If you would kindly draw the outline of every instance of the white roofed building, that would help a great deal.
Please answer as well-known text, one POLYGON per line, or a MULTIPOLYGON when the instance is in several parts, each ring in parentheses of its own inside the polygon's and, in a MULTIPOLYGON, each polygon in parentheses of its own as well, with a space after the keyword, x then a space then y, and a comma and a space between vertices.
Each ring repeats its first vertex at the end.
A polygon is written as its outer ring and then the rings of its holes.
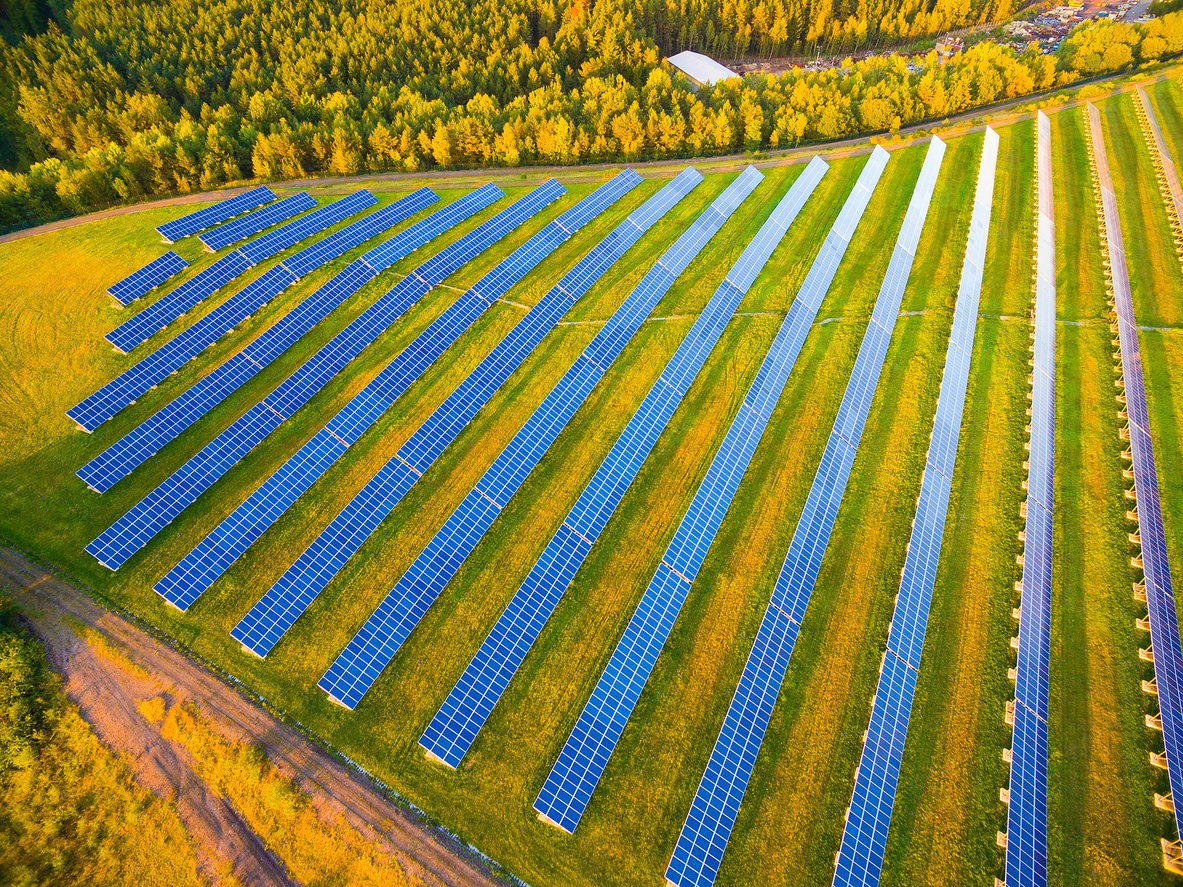
POLYGON ((665 59, 668 63, 683 73, 697 85, 712 85, 720 81, 741 76, 709 57, 692 51, 685 51, 665 59))

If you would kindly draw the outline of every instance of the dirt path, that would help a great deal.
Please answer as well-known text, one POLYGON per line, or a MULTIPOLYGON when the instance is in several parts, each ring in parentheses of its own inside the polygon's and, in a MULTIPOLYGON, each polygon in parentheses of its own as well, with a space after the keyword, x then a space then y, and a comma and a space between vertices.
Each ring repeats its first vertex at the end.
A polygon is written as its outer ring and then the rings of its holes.
MULTIPOLYGON (((311 178, 266 183, 273 189, 288 190, 314 188, 330 190, 380 182, 436 182, 449 187, 474 187, 492 179, 501 182, 525 176, 552 176, 565 184, 599 178, 606 171, 619 169, 627 164, 654 177, 664 175, 671 177, 691 162, 702 172, 737 171, 753 162, 745 153, 689 159, 667 159, 631 162, 626 160, 577 166, 533 166, 513 168, 493 167, 469 170, 442 170, 414 173, 368 173, 350 176, 311 178)), ((927 138, 927 133, 939 126, 943 135, 970 133, 983 129, 985 125, 956 126, 989 115, 989 125, 996 127, 1010 124, 1032 112, 1005 114, 1008 110, 1038 102, 1047 97, 1045 93, 1026 96, 984 107, 969 110, 937 122, 929 121, 901 128, 899 134, 902 138, 891 147, 902 147, 927 138)), ((113 208, 0 235, 1 244, 103 219, 168 206, 222 199, 243 192, 254 184, 216 191, 191 194, 113 208)), ((875 149, 867 133, 852 138, 761 152, 764 158, 753 163, 759 169, 808 160, 816 153, 833 159, 867 153, 875 149)), ((1114 93, 1132 91, 1136 85, 1146 86, 1169 77, 1167 72, 1154 77, 1115 86, 1114 93)), ((1087 99, 1077 99, 1047 110, 1049 114, 1082 106, 1087 99)), ((1099 85, 1127 76, 1131 72, 1120 72, 1097 80, 1091 85, 1099 85)), ((1076 88, 1084 84, 1075 84, 1066 88, 1076 88)))
POLYGON ((217 675, 160 642, 119 615, 101 607, 91 597, 12 550, 0 546, 0 582, 42 640, 53 665, 63 675, 65 691, 107 746, 128 756, 138 782, 161 797, 174 796, 181 819, 197 847, 199 868, 216 884, 227 867, 245 887, 293 884, 283 866, 225 799, 217 797, 194 770, 184 749, 162 738, 158 725, 149 724, 136 708, 139 701, 164 693, 168 702, 197 702, 216 728, 232 740, 260 742, 273 764, 311 796, 321 814, 342 817, 382 850, 398 855, 410 878, 432 887, 459 885, 493 885, 499 883, 445 846, 433 831, 425 827, 338 760, 231 688, 217 675), (149 676, 134 676, 130 670, 99 654, 77 633, 80 623, 98 632, 117 650, 149 676))

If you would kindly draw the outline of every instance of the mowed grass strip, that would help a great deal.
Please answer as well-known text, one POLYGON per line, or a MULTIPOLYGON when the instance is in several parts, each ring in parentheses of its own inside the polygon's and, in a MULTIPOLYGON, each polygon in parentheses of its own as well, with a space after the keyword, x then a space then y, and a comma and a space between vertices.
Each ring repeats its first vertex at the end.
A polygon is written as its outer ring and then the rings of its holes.
POLYGON ((1019 542, 1027 400, 1034 199, 1034 124, 1027 120, 1001 131, 988 248, 959 451, 923 653, 883 870, 884 885, 985 883, 996 874, 1000 855, 995 843, 999 809, 997 790, 1009 781, 1000 751, 1010 745, 1010 732, 1003 722, 1004 703, 1010 698, 1008 642, 1015 626, 1010 613, 1019 542))
POLYGON ((1147 732, 1140 726, 1143 709, 1124 510, 1129 504, 1121 494, 1122 477, 1113 368, 1110 317, 1102 269, 1095 194, 1089 168, 1083 111, 1075 109, 1052 116, 1053 166, 1057 221, 1057 404, 1059 431, 1057 442, 1055 560, 1052 607, 1049 809, 1049 883, 1154 883, 1164 877, 1152 827, 1147 732))

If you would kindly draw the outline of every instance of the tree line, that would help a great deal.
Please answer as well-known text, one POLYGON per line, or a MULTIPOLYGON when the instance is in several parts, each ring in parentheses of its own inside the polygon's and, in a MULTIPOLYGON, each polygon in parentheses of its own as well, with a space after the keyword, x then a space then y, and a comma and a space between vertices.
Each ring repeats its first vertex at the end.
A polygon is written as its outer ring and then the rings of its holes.
MULTIPOLYGON (((943 67, 932 53, 919 61, 883 55, 821 71, 750 76, 699 89, 661 59, 686 44, 708 50, 722 40, 749 47, 761 38, 743 22, 777 20, 780 0, 644 0, 640 5, 614 0, 413 0, 396 4, 359 0, 179 0, 108 5, 100 0, 80 0, 55 12, 44 28, 0 49, 0 230, 121 200, 208 189, 237 180, 481 165, 557 164, 714 154, 790 146, 804 140, 837 138, 932 119, 1183 51, 1183 13, 1136 26, 1107 22, 1078 26, 1054 57, 979 42, 943 67)), ((947 0, 918 5, 912 0, 824 0, 835 22, 870 15, 933 15, 947 0)), ((993 15, 970 0, 958 0, 959 15, 993 15)), ((795 47, 809 38, 811 26, 788 31, 795 47)))

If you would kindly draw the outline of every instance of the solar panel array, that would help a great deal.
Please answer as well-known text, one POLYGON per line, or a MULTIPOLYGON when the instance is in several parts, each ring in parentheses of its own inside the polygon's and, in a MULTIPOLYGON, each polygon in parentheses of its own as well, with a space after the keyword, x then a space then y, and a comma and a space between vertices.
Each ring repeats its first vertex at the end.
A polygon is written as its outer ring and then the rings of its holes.
POLYGON ((883 365, 945 148, 935 136, 931 141, 848 385, 770 602, 666 872, 666 880, 680 887, 713 884, 753 769, 834 524, 883 365))
POLYGON ((187 282, 108 333, 105 338, 119 350, 126 353, 184 314, 227 283, 258 263, 374 204, 377 200, 367 191, 362 190, 287 224, 256 241, 251 242, 225 256, 187 282))
POLYGON ((986 128, 966 251, 946 359, 918 503, 876 693, 836 867, 834 883, 843 887, 862 887, 879 883, 931 602, 939 559, 966 396, 990 222, 999 137, 992 128, 986 128))
MULTIPOLYGON (((475 200, 462 207, 461 201, 419 222, 358 259, 215 370, 80 469, 76 474, 97 492, 105 492, 269 364, 380 271, 484 206, 485 201, 475 200)), ((422 188, 361 220, 376 231, 387 229, 439 200, 429 188, 422 188)))
MULTIPOLYGON (((574 831, 621 736, 751 460, 853 234, 890 155, 878 146, 867 162, 816 257, 762 365, 654 575, 537 798, 534 808, 552 823, 569 832, 574 831)), ((456 767, 463 753, 435 754, 456 767)))
POLYGON ((575 504, 422 735, 420 743, 432 758, 457 768, 625 494, 749 288, 828 167, 816 156, 793 184, 724 279, 575 504))
POLYGON ((275 196, 269 188, 261 186, 159 226, 155 230, 169 243, 222 222, 274 200, 275 196))
POLYGON ((106 334, 104 338, 122 353, 126 353, 183 314, 250 268, 252 264, 241 253, 234 251, 219 259, 106 334))
MULTIPOLYGON (((543 228, 460 297, 348 403, 319 433, 291 458, 157 584, 156 590, 169 599, 194 600, 339 458, 486 309, 578 229, 599 214, 634 185, 630 175, 615 178, 543 228)), ((553 180, 527 197, 539 209, 566 192, 553 180)))
POLYGON ((1010 887, 1033 887, 1047 884, 1047 818, 1048 712, 1054 488, 1055 396, 1055 255, 1050 126, 1046 114, 1037 113, 1036 154, 1036 279, 1030 433, 1024 548, 1010 778, 1005 880, 1010 887))
POLYGON ((216 251, 317 206, 316 200, 306 192, 300 192, 289 197, 261 208, 228 223, 201 234, 198 238, 209 251, 216 251))
POLYGON ((1138 85, 1136 92, 1139 107, 1152 136, 1152 153, 1161 182, 1166 192, 1164 196, 1168 198, 1168 210, 1175 228, 1176 245, 1179 249, 1180 227, 1183 223, 1183 189, 1169 147, 1165 140, 1151 102, 1142 87, 1138 85))
MULTIPOLYGON (((1088 111, 1090 140, 1102 201, 1103 235, 1107 246, 1121 357, 1121 364, 1137 505, 1137 517, 1150 629, 1154 671, 1165 750, 1177 834, 1183 835, 1183 659, 1174 593, 1164 529, 1156 463, 1137 330, 1119 217, 1097 109, 1089 102, 1088 111)), ((1010 864, 1008 849, 1008 886, 1010 864)))
POLYGON ((110 286, 106 292, 115 300, 125 306, 134 301, 186 268, 188 264, 175 251, 169 251, 127 277, 110 286))
POLYGON ((265 656, 420 477, 581 296, 654 224, 702 180, 694 169, 687 169, 657 193, 565 274, 558 284, 532 309, 362 489, 232 631, 232 635, 258 656, 265 656))
MULTIPOLYGON (((369 219, 364 218, 319 242, 315 243, 273 267, 184 331, 111 381, 67 413, 81 425, 94 429, 186 363, 268 302, 276 295, 310 271, 348 251, 376 234, 369 219)), ((356 194, 337 203, 350 202, 351 206, 339 208, 321 219, 325 226, 355 213, 357 204, 373 205, 374 198, 366 192, 358 192, 366 198, 360 201, 356 194)), ((312 219, 315 213, 304 219, 312 219)))
POLYGON ((685 268, 762 178, 755 172, 742 174, 731 184, 654 265, 531 416, 363 626, 318 684, 332 699, 352 709, 359 702, 420 619, 536 465, 647 316, 685 268))
POLYGON ((86 549, 102 554, 101 562, 109 566, 121 564, 223 475, 227 470, 311 398, 356 354, 383 331, 378 325, 392 311, 396 317, 448 275, 539 210, 536 190, 418 267, 375 304, 380 307, 363 323, 354 322, 277 388, 214 439, 86 549))

